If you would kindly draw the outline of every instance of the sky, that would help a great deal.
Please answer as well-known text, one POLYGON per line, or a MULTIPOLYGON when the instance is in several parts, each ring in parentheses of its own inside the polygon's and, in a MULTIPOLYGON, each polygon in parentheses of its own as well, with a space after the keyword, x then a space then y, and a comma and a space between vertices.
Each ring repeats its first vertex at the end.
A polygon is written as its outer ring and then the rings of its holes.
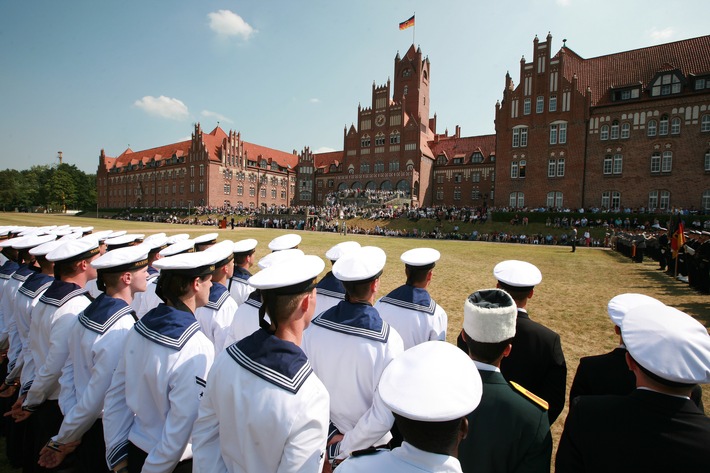
POLYGON ((431 60, 430 114, 437 113, 437 133, 453 132, 458 124, 464 137, 494 133, 495 102, 501 98, 507 70, 518 84, 521 57, 531 58, 535 34, 543 41, 550 31, 554 54, 567 39, 567 46, 583 57, 588 58, 709 34, 710 1, 704 0, 620 0, 457 0, 436 2, 413 0, 298 0, 189 0, 113 1, 77 0, 28 0, 0 2, 0 169, 26 169, 34 165, 56 164, 59 150, 65 162, 95 174, 101 149, 115 157, 126 149, 141 150, 189 139, 196 122, 208 133, 216 126, 240 132, 243 140, 287 152, 304 150, 327 151, 343 149, 343 129, 356 122, 358 105, 371 106, 372 84, 383 85, 392 77, 395 56, 415 44, 431 60), (400 31, 397 24, 416 14, 415 27, 400 31))

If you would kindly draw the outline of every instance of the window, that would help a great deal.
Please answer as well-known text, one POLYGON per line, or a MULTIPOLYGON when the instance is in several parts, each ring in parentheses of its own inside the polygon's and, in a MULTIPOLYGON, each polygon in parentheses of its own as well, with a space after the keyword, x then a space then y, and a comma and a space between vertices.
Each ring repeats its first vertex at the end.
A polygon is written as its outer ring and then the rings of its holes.
POLYGON ((443 184, 444 180, 444 176, 443 174, 439 174, 438 176, 437 174, 437 183, 439 184, 443 184))
POLYGON ((456 200, 461 200, 461 191, 459 188, 455 188, 453 194, 453 199, 456 200))
POLYGON ((603 164, 603 174, 608 175, 612 174, 613 160, 612 156, 608 155, 604 157, 603 164))
POLYGON ((610 139, 618 139, 619 137, 619 122, 617 121, 613 121, 611 127, 610 139))
POLYGON ((660 193, 659 206, 661 210, 666 210, 670 208, 670 193, 669 191, 661 190, 660 193))
POLYGON ((364 135, 361 139, 361 147, 369 147, 371 142, 370 143, 370 139, 369 135, 364 135))
POLYGON ((484 159, 483 154, 480 152, 474 152, 471 157, 471 162, 474 163, 482 163, 484 159))
POLYGON ((620 174, 622 173, 623 161, 623 156, 620 154, 615 154, 613 160, 613 174, 620 174))
POLYGON ((520 192, 512 192, 510 195, 509 204, 510 202, 510 207, 519 208, 520 208, 524 207, 524 193, 520 192))
POLYGON ((238 196, 242 196, 243 194, 243 187, 242 185, 238 185, 237 190, 237 194, 238 196))
POLYGON ((605 156, 603 162, 603 174, 607 175, 614 174, 621 174, 623 167, 623 156, 620 154, 616 154, 612 156, 610 155, 605 156))
POLYGON ((678 117, 674 117, 671 121, 671 133, 672 135, 676 135, 680 134, 681 124, 681 119, 678 117))
POLYGON ((565 169, 565 158, 561 158, 557 160, 557 177, 564 177, 565 169))
POLYGON ((526 174, 526 161, 524 160, 520 160, 519 165, 519 177, 521 178, 525 178, 526 174))
POLYGON ((567 123, 560 123, 559 125, 559 129, 558 140, 559 144, 565 144, 566 142, 567 130, 567 123))
POLYGON ((661 154, 657 152, 654 152, 651 157, 651 173, 658 173, 660 172, 661 164, 661 154))
POLYGON ((272 198, 276 198, 277 197, 277 193, 276 189, 272 189, 271 192, 271 196, 272 198))
POLYGON ((550 124, 549 144, 554 145, 552 144, 557 144, 557 140, 558 126, 557 124, 552 124, 551 126, 550 124))
POLYGON ((480 190, 476 189, 473 189, 471 192, 471 199, 474 200, 479 200, 480 198, 480 190))
POLYGON ((254 186, 250 186, 249 193, 249 194, 251 197, 255 196, 255 188, 254 186))
POLYGON ((511 178, 515 179, 518 178, 518 163, 517 161, 513 161, 511 164, 511 172, 510 174, 511 178))
POLYGON ((517 127, 513 129, 513 147, 523 147, 527 146, 527 131, 528 133, 527 127, 517 127))
POLYGON ((600 134, 600 140, 608 140, 609 138, 609 127, 608 125, 604 125, 601 127, 600 134))
POLYGON ((658 133, 660 136, 664 136, 668 134, 669 126, 669 120, 667 115, 663 115, 665 116, 662 116, 659 123, 660 123, 658 133))
POLYGON ((710 190, 707 190, 703 192, 702 197, 702 201, 701 205, 703 210, 706 211, 710 210, 710 190))
POLYGON ((476 183, 480 182, 481 177, 481 173, 479 172, 475 172, 471 174, 471 178, 472 182, 476 183))
POLYGON ((399 171, 399 161, 393 161, 389 162, 389 171, 392 172, 399 171))
POLYGON ((263 186, 260 190, 260 196, 263 198, 267 197, 266 196, 266 188, 264 187, 263 186))
POLYGON ((549 112, 555 112, 557 109, 557 98, 555 95, 551 95, 549 99, 549 112))
POLYGON ((710 172, 710 151, 708 152, 706 152, 704 159, 704 169, 706 172, 710 172))
POLYGON ((223 188, 224 194, 230 194, 231 192, 231 185, 229 184, 224 184, 224 190, 223 188))
POLYGON ((390 144, 399 144, 400 142, 400 136, 399 132, 395 131, 390 136, 390 144))
POLYGON ((547 207, 552 208, 552 207, 561 208, 563 207, 563 193, 559 191, 551 191, 553 192, 548 192, 547 197, 547 207))
POLYGON ((551 124, 550 127, 549 143, 552 145, 557 143, 562 144, 566 144, 567 127, 567 123, 559 123, 551 124))
POLYGON ((655 137, 657 134, 657 121, 655 120, 649 120, 647 127, 647 136, 650 137, 655 137))
POLYGON ((374 171, 375 173, 379 173, 384 172, 384 162, 380 161, 379 161, 374 164, 374 171))
POLYGON ((681 81, 675 73, 668 73, 660 76, 654 81, 651 87, 651 96, 659 96, 680 93, 681 89, 681 81))
POLYGON ((201 164, 199 166, 199 176, 204 176, 204 166, 205 165, 201 164))
POLYGON ((701 121, 701 132, 706 132, 710 131, 710 115, 703 115, 701 121))
POLYGON ((525 98, 524 101, 524 112, 523 110, 524 115, 529 115, 531 112, 531 99, 529 98, 525 98))
POLYGON ((459 183, 463 182, 462 181, 462 174, 458 173, 454 175, 454 182, 459 183))
POLYGON ((543 112, 544 110, 544 96, 537 96, 536 101, 536 113, 538 114, 543 112))
POLYGON ((555 177, 556 173, 556 160, 551 158, 548 162, 548 177, 551 178, 555 177))
POLYGON ((444 194, 443 190, 437 190, 436 195, 436 199, 439 200, 443 200, 444 196, 444 194))
POLYGON ((620 192, 616 191, 606 191, 602 193, 601 208, 607 209, 618 210, 620 207, 620 192))
POLYGON ((525 128, 520 128, 520 145, 521 147, 525 147, 527 146, 528 138, 528 131, 527 127, 523 127, 525 128))
POLYGON ((658 191, 653 191, 649 192, 649 196, 648 205, 649 210, 656 210, 658 206, 658 191))
POLYGON ((695 81, 694 86, 694 90, 699 91, 697 90, 702 90, 705 88, 710 88, 710 78, 704 77, 706 78, 696 78, 695 81))
POLYGON ((630 135, 630 124, 628 123, 623 123, 621 127, 621 138, 624 139, 628 139, 630 135))
POLYGON ((661 166, 661 172, 666 173, 667 173, 671 172, 672 168, 672 151, 664 151, 663 154, 661 166))
POLYGON ((360 166, 360 173, 369 173, 370 167, 369 163, 361 163, 360 166))
POLYGON ((385 138, 384 134, 379 133, 381 134, 376 135, 375 140, 375 146, 383 146, 385 143, 385 138))

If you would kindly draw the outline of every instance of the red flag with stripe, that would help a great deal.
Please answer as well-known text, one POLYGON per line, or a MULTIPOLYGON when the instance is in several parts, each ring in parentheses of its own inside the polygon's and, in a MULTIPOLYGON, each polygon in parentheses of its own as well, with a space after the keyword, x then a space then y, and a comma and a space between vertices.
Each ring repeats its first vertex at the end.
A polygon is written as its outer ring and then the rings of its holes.
POLYGON ((415 25, 415 15, 412 15, 410 18, 403 22, 399 23, 399 28, 400 30, 404 30, 415 25))

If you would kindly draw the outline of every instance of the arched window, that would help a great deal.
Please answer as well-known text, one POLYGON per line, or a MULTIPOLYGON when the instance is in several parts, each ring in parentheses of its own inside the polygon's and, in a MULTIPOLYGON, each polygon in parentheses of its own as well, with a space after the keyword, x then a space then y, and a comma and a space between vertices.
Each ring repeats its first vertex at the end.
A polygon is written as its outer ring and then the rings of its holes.
POLYGON ((371 137, 367 134, 361 137, 361 147, 369 147, 371 143, 370 138, 371 137))
POLYGON ((391 181, 387 180, 386 180, 380 184, 380 189, 386 191, 391 191, 392 189, 392 185, 391 181))
POLYGON ((518 178, 518 163, 517 161, 513 161, 512 163, 511 161, 511 167, 510 176, 513 180, 514 179, 518 178))
POLYGON ((407 194, 409 194, 410 188, 410 183, 406 180, 403 179, 398 182, 397 183, 396 188, 398 191, 402 191, 406 193, 407 194))
POLYGON ((348 166, 348 174, 354 174, 355 170, 353 163, 348 166))
POLYGON ((369 190, 376 190, 377 187, 374 181, 368 181, 365 186, 366 189, 369 190))
POLYGON ((672 151, 664 151, 663 154, 661 166, 661 172, 666 173, 668 173, 672 171, 672 155, 673 155, 672 151))
POLYGON ((671 133, 672 135, 676 135, 680 134, 681 126, 681 119, 678 117, 674 117, 671 121, 671 133))
POLYGON ((650 137, 655 137, 657 134, 657 121, 655 120, 649 120, 647 127, 647 136, 650 137))
POLYGON ((661 136, 668 135, 669 127, 669 119, 667 115, 663 115, 660 119, 659 124, 659 129, 658 134, 661 136))
POLYGON ((340 191, 348 189, 348 187, 346 183, 345 182, 341 182, 338 186, 338 191, 340 191))
POLYGON ((621 138, 624 139, 628 139, 630 135, 630 124, 627 122, 623 123, 622 122, 621 131, 621 138))
POLYGON ((604 125, 601 127, 600 134, 600 140, 604 141, 609 139, 609 127, 608 125, 604 125))
POLYGON ((710 131, 710 114, 708 115, 703 115, 701 119, 701 132, 706 132, 710 131))
POLYGON ((352 189, 356 190, 358 189, 362 189, 363 186, 362 186, 361 182, 357 181, 356 181, 352 183, 351 188, 352 189))
POLYGON ((618 139, 619 137, 619 122, 615 120, 615 121, 612 122, 610 135, 610 139, 618 139))

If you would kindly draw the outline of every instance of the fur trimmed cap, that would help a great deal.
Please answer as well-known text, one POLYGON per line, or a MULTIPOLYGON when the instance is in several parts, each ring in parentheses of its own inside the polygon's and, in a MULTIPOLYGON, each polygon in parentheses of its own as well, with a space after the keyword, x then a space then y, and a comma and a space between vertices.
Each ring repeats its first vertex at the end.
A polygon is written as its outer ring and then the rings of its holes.
POLYGON ((486 343, 497 343, 514 337, 516 333, 517 306, 511 296, 506 292, 500 289, 488 289, 473 292, 464 303, 464 320, 463 327, 466 335, 477 342, 486 343))

